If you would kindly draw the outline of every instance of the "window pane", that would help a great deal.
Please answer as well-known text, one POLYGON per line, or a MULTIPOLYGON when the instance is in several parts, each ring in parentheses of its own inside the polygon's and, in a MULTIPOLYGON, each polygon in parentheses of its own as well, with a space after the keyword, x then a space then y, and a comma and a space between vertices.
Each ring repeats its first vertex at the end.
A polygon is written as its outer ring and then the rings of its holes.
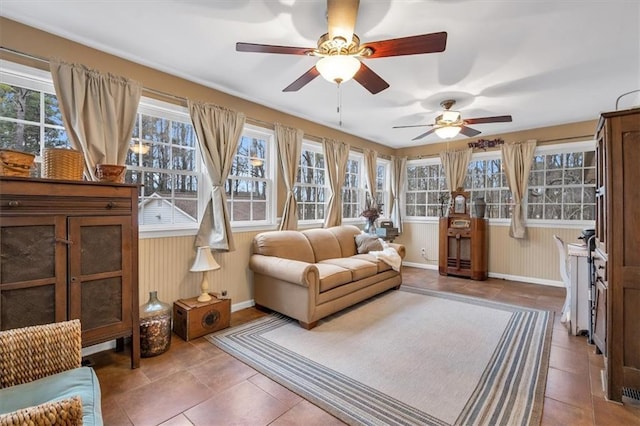
POLYGON ((4 84, 0 84, 0 116, 19 120, 23 120, 40 123, 40 92, 21 87, 4 84))
POLYGON ((45 123, 48 124, 60 126, 63 126, 64 124, 56 95, 52 94, 44 93, 45 117, 45 123))
POLYGON ((45 148, 69 148, 71 147, 66 131, 63 129, 54 128, 46 127, 45 130, 45 148))
POLYGON ((40 126, 27 124, 3 121, 0 121, 0 147, 10 149, 31 153, 36 155, 40 155, 40 126))

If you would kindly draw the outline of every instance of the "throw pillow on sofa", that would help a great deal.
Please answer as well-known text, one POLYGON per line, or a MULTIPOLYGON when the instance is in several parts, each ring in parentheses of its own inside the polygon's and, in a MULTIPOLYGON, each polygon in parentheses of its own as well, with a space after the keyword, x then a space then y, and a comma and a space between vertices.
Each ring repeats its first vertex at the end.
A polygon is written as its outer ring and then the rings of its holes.
POLYGON ((382 244, 377 236, 371 235, 364 233, 355 236, 355 240, 357 247, 357 252, 360 254, 365 254, 371 251, 379 251, 383 250, 382 244))

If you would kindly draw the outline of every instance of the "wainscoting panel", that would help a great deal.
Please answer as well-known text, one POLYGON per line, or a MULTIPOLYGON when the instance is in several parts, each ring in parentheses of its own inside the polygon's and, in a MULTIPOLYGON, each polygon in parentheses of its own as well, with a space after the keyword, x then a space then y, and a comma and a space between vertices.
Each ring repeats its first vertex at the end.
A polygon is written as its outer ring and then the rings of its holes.
MULTIPOLYGON (((189 271, 195 257, 195 251, 193 245, 195 237, 191 236, 179 237, 139 239, 139 292, 140 304, 146 303, 150 291, 157 291, 160 300, 170 303, 178 299, 197 296, 200 292, 200 285, 202 278, 202 273, 194 273, 189 271)), ((207 273, 210 289, 213 292, 227 291, 232 300, 232 305, 253 300, 251 272, 248 267, 252 239, 256 232, 234 233, 234 241, 237 249, 231 253, 214 252, 213 256, 220 265, 221 269, 207 273)))
MULTIPOLYGON (((527 227, 527 238, 523 240, 515 239, 508 236, 509 227, 504 225, 490 225, 489 230, 488 240, 489 250, 489 274, 496 276, 516 277, 524 281, 547 283, 554 285, 562 285, 559 269, 559 258, 557 249, 552 237, 555 233, 566 242, 576 242, 581 229, 573 228, 555 228, 527 227)), ((434 266, 438 266, 438 223, 404 223, 403 233, 395 242, 405 244, 407 251, 406 262, 434 266), (421 253, 421 248, 425 248, 426 252, 425 257, 421 253)))

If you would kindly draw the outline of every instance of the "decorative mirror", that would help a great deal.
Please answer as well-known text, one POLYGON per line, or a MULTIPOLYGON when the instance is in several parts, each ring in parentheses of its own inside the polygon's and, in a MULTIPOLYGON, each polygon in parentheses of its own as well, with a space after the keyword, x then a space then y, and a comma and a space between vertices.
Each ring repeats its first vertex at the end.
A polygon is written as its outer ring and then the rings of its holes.
POLYGON ((452 192, 452 201, 450 209, 450 216, 469 216, 467 208, 467 202, 469 198, 469 193, 462 190, 463 189, 459 187, 457 191, 452 192))

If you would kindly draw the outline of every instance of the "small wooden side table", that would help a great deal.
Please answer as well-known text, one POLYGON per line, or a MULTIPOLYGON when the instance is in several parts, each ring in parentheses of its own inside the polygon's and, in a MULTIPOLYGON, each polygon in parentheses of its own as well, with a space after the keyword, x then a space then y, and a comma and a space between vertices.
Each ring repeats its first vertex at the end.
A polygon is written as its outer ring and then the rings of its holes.
POLYGON ((210 293, 212 297, 211 301, 203 302, 198 302, 197 297, 186 299, 180 299, 174 302, 173 313, 173 331, 179 336, 187 341, 206 335, 230 326, 230 314, 231 300, 228 298, 219 298, 214 294, 210 293))

